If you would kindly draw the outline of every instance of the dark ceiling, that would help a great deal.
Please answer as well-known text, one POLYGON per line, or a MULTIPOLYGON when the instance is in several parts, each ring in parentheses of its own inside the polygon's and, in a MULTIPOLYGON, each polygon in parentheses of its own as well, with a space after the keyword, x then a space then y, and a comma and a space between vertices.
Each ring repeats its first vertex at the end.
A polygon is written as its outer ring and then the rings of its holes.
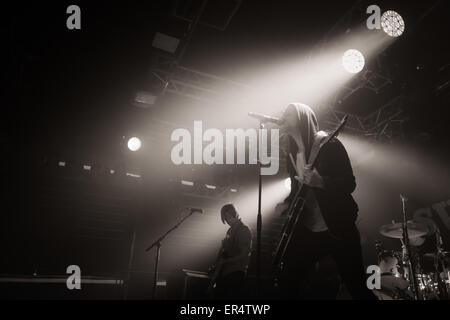
MULTIPOLYGON (((181 37, 186 34, 188 23, 172 16, 177 10, 192 15, 202 1, 169 1, 155 0, 142 2, 78 1, 82 11, 82 31, 69 31, 66 27, 66 8, 70 3, 65 1, 14 5, 4 12, 2 24, 8 50, 2 52, 6 70, 3 89, 16 120, 13 131, 27 142, 29 137, 46 138, 37 140, 39 145, 46 141, 50 148, 72 142, 74 147, 97 149, 100 145, 114 149, 114 143, 127 131, 135 116, 129 102, 135 91, 147 81, 149 64, 153 53, 152 42, 155 32, 160 31, 181 37)), ((252 81, 241 76, 241 69, 283 57, 285 53, 308 51, 339 19, 356 1, 269 1, 243 0, 224 32, 200 23, 179 65, 246 83, 252 81)), ((401 92, 411 98, 408 129, 414 134, 425 131, 436 137, 445 136, 445 123, 448 113, 448 89, 439 96, 434 93, 437 85, 448 79, 448 68, 439 74, 438 70, 448 64, 449 50, 448 46, 447 1, 417 1, 404 2, 396 1, 379 1, 380 7, 394 9, 404 14, 407 28, 405 35, 383 54, 383 61, 392 74, 393 83, 380 94, 359 90, 338 108, 356 114, 376 109, 401 92)), ((209 3, 202 21, 223 22, 238 1, 222 0, 209 3)), ((436 144, 443 143, 442 139, 436 138, 436 144)))

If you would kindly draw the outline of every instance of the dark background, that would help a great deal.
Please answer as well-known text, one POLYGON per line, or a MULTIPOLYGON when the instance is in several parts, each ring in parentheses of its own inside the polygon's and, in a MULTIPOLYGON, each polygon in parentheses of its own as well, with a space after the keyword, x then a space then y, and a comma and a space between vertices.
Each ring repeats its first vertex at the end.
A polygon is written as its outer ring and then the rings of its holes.
MULTIPOLYGON (((151 47, 155 32, 163 32, 185 40, 188 22, 173 18, 174 10, 186 8, 188 14, 200 6, 198 1, 155 1, 77 1, 82 11, 82 30, 72 31, 66 28, 66 9, 71 3, 65 1, 30 3, 22 2, 2 7, 1 23, 2 47, 2 172, 1 275, 64 275, 67 265, 78 264, 85 275, 122 278, 127 276, 133 232, 136 238, 132 270, 132 297, 149 298, 154 252, 144 253, 144 248, 180 219, 180 208, 187 205, 205 207, 208 215, 193 220, 163 248, 162 278, 168 279, 173 272, 183 268, 205 270, 213 260, 220 239, 225 229, 215 229, 218 209, 224 202, 233 201, 240 196, 228 192, 222 197, 201 193, 201 199, 186 194, 177 183, 181 178, 192 179, 225 187, 237 187, 244 192, 255 192, 257 170, 253 167, 231 166, 216 168, 201 166, 176 167, 170 164, 169 136, 164 121, 184 125, 205 112, 205 106, 196 106, 185 97, 164 95, 152 109, 137 108, 131 104, 136 91, 147 88, 153 59, 158 53, 151 47), (138 154, 130 154, 125 143, 133 134, 144 138, 144 149, 138 154), (141 180, 125 176, 129 172, 141 174, 141 180), (93 165, 90 172, 82 170, 84 164, 93 165), (61 161, 68 163, 64 169, 57 165, 61 161)), ((411 209, 450 199, 448 129, 449 89, 436 92, 437 87, 449 80, 448 5, 445 1, 379 1, 382 11, 389 8, 402 13, 407 27, 406 33, 382 55, 391 73, 392 84, 379 94, 360 90, 336 108, 342 111, 366 116, 401 92, 408 97, 407 116, 403 138, 390 143, 370 141, 358 152, 349 151, 359 185, 355 197, 361 208, 360 225, 367 264, 375 262, 374 240, 379 226, 400 219, 398 194, 405 191, 411 195, 411 209), (375 149, 377 155, 364 165, 355 156, 375 149)), ((308 51, 354 3, 354 1, 313 2, 244 0, 225 31, 198 25, 179 65, 251 85, 257 76, 248 71, 272 61, 282 60, 286 54, 308 51)), ((218 22, 233 5, 233 0, 210 3, 204 19, 218 22)), ((267 218, 267 227, 264 231, 265 263, 270 260, 270 245, 280 221, 267 218)), ((256 206, 244 215, 254 230, 256 206)), ((210 118, 216 112, 211 105, 207 111, 210 118)), ((249 274, 254 277, 254 259, 249 274)), ((283 171, 274 181, 285 178, 283 171)), ((257 107, 249 106, 249 111, 258 111, 257 107)))

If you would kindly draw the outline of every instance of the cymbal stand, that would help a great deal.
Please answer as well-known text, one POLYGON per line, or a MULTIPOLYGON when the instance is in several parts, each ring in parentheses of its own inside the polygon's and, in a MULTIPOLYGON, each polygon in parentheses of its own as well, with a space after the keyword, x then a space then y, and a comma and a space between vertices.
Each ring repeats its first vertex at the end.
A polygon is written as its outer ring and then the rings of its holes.
POLYGON ((409 274, 409 279, 411 286, 413 290, 414 298, 415 300, 419 300, 419 293, 416 275, 415 274, 414 263, 412 260, 409 242, 407 222, 406 207, 405 203, 406 199, 401 195, 402 207, 403 219, 403 223, 402 230, 403 234, 404 258, 408 268, 409 274))

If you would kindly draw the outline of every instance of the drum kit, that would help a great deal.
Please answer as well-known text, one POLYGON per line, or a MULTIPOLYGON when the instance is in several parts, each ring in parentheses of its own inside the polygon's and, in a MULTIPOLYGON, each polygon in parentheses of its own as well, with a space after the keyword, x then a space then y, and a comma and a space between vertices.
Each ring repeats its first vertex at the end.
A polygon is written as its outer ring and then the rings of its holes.
POLYGON ((449 300, 450 296, 450 252, 445 252, 439 230, 433 223, 427 223, 421 220, 417 221, 404 219, 404 222, 385 225, 378 230, 381 235, 387 238, 401 240, 401 250, 384 250, 379 242, 377 242, 378 260, 381 271, 381 289, 374 292, 380 300, 449 300))

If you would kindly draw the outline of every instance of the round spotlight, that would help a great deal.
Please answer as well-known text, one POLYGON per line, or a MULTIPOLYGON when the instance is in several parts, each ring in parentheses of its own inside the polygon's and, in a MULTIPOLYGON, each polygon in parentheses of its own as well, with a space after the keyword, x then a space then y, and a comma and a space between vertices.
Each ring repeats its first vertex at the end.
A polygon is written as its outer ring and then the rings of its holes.
POLYGON ((402 35, 405 29, 405 26, 404 21, 400 14, 394 11, 390 10, 384 13, 381 18, 381 26, 385 33, 392 37, 398 37, 402 35))
POLYGON ((285 187, 288 191, 291 191, 291 179, 289 178, 287 178, 284 183, 285 187))
POLYGON ((343 56, 342 61, 343 66, 347 72, 355 74, 358 73, 363 70, 365 64, 365 60, 363 54, 357 50, 353 49, 350 49, 345 52, 343 56))
POLYGON ((129 150, 133 151, 134 152, 139 151, 142 145, 141 139, 134 137, 130 139, 129 138, 128 145, 129 150))

